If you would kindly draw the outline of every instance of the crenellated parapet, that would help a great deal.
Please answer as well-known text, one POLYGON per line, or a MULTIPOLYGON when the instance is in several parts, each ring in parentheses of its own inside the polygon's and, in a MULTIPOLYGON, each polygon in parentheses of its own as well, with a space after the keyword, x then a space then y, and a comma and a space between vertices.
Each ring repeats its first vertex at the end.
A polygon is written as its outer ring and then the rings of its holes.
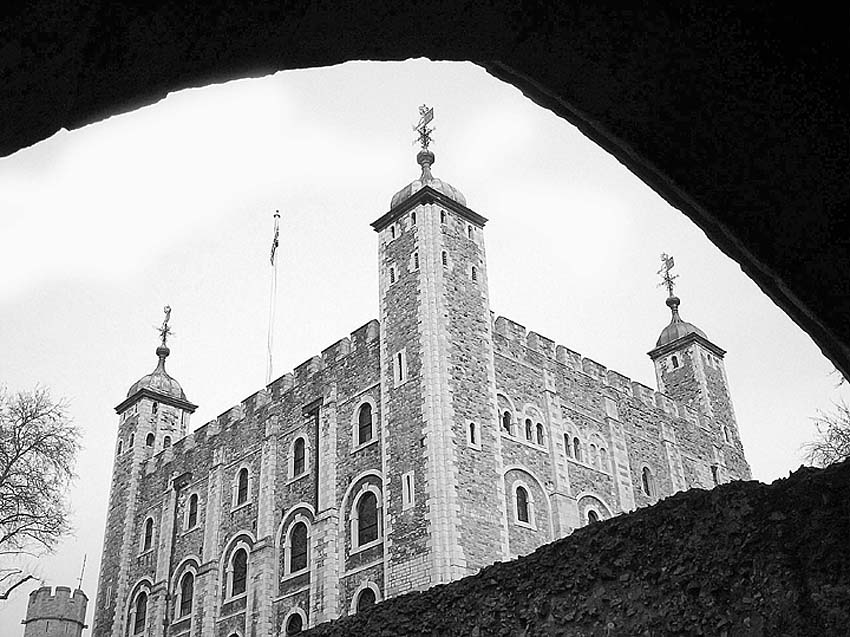
POLYGON ((55 635, 66 635, 70 636, 79 635, 85 626, 85 620, 88 598, 82 590, 77 589, 72 592, 71 588, 63 586, 57 586, 55 590, 48 586, 43 586, 30 593, 26 617, 22 622, 25 626, 24 636, 28 637, 35 635, 51 637, 55 635))
POLYGON ((605 366, 538 333, 528 330, 522 325, 502 316, 493 316, 493 331, 495 335, 503 337, 507 342, 509 349, 522 348, 555 362, 569 369, 594 379, 600 383, 628 397, 634 398, 650 409, 662 411, 670 417, 682 419, 692 423, 696 423, 696 414, 688 406, 664 393, 647 386, 605 366))

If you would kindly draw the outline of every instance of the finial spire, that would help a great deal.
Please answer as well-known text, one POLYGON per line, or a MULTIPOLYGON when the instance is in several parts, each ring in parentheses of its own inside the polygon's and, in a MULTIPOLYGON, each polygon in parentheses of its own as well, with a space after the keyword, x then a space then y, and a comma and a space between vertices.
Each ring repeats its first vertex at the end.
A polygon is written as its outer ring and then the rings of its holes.
POLYGON ((674 294, 675 280, 679 277, 670 273, 675 265, 673 257, 665 253, 661 253, 661 257, 662 266, 658 273, 663 278, 658 287, 666 287, 668 292, 668 297, 666 301, 667 306, 671 309, 673 321, 681 320, 678 313, 678 307, 681 300, 674 294))
POLYGON ((161 341, 160 346, 156 348, 156 353, 159 358, 159 362, 158 366, 164 369, 165 359, 170 353, 170 350, 167 346, 167 337, 174 334, 170 328, 169 324, 171 312, 171 307, 167 305, 163 309, 165 316, 162 324, 160 327, 156 328, 160 335, 161 341))
POLYGON ((417 140, 420 144, 423 151, 427 151, 432 140, 431 136, 435 129, 432 127, 428 128, 428 124, 434 119, 434 109, 424 104, 419 107, 420 119, 414 129, 418 134, 417 140))

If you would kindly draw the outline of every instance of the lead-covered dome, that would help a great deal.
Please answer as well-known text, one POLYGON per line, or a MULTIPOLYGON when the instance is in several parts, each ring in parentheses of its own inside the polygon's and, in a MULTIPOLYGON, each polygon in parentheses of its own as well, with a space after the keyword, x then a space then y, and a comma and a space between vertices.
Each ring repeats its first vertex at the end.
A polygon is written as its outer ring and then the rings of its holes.
POLYGON ((166 372, 165 367, 165 360, 170 352, 169 347, 161 346, 157 348, 156 353, 159 359, 156 369, 152 372, 144 376, 133 384, 130 388, 127 393, 128 398, 143 390, 148 390, 155 393, 183 401, 188 402, 185 394, 179 383, 166 372))
POLYGON ((681 319, 678 312, 678 307, 681 300, 675 296, 671 296, 665 301, 672 312, 672 318, 670 323, 662 331, 656 343, 656 348, 661 347, 690 334, 696 334, 708 340, 706 334, 700 329, 694 325, 681 319))
POLYGON ((440 179, 436 178, 431 174, 430 167, 435 162, 435 156, 433 152, 424 148, 417 155, 417 162, 422 168, 422 172, 419 178, 398 191, 392 198, 390 208, 391 210, 427 185, 428 186, 441 193, 464 206, 466 206, 466 200, 463 194, 457 189, 448 183, 440 179))

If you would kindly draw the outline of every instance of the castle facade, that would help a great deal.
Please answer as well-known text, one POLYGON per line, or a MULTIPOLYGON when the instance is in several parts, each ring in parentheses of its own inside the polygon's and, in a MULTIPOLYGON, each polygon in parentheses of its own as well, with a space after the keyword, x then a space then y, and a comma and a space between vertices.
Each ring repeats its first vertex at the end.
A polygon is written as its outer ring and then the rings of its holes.
POLYGON ((749 477, 727 383, 723 351, 678 314, 679 299, 667 298, 673 316, 649 355, 656 369, 657 392, 490 311, 484 238, 485 218, 468 208, 463 194, 431 173, 434 156, 426 147, 417 156, 422 175, 393 196, 389 211, 372 224, 378 235, 380 318, 368 323, 202 427, 190 432, 189 419, 196 407, 166 370, 165 326, 156 369, 135 383, 118 407, 118 433, 93 632, 96 637, 173 636, 265 637, 296 634, 307 627, 358 611, 387 598, 464 577, 496 561, 523 555, 580 527, 649 504, 678 491, 749 477))

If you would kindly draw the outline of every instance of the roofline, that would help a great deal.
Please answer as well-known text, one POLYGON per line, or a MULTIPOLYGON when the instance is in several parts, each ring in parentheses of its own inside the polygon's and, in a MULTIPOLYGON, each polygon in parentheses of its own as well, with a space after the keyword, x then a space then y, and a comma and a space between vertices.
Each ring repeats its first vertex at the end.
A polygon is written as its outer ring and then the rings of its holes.
POLYGON ((482 228, 488 220, 484 217, 426 184, 411 196, 399 203, 375 221, 370 224, 376 232, 380 232, 396 218, 408 210, 421 203, 439 203, 452 210, 470 222, 482 228))
POLYGON ((128 397, 114 408, 116 413, 120 413, 133 403, 142 398, 146 397, 158 400, 160 402, 186 410, 192 413, 197 409, 197 405, 185 400, 180 399, 145 388, 143 388, 128 397))
POLYGON ((696 342, 721 358, 725 357, 726 351, 713 343, 706 338, 695 332, 692 332, 676 339, 664 345, 655 348, 647 353, 650 358, 654 359, 678 349, 692 341, 696 342))

